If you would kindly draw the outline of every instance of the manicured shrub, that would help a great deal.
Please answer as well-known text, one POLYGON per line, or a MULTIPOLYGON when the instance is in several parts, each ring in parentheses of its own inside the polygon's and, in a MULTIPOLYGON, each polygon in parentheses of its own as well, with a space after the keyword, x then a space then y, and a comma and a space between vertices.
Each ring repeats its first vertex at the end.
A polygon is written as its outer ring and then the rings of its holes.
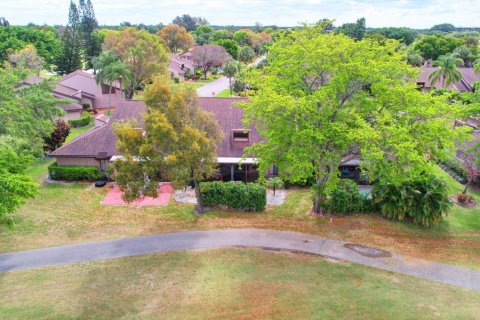
POLYGON ((208 207, 221 206, 226 206, 236 210, 259 211, 265 210, 266 202, 266 189, 262 186, 256 183, 252 183, 220 182, 204 182, 200 184, 200 191, 204 206, 208 207))
POLYGON ((440 167, 456 180, 460 183, 465 184, 467 183, 467 171, 466 171, 464 166, 463 165, 459 160, 455 158, 450 158, 452 159, 446 159, 443 161, 439 163, 440 167))
POLYGON ((180 83, 180 79, 178 77, 174 77, 173 80, 175 84, 176 84, 180 83))
POLYGON ((365 194, 361 194, 359 190, 358 186, 355 181, 348 179, 342 179, 339 183, 338 187, 334 190, 327 201, 326 208, 335 213, 351 213, 370 212, 374 212, 378 211, 378 209, 369 196, 365 194))
POLYGON ((91 115, 87 113, 88 114, 82 115, 83 116, 79 119, 74 119, 68 120, 70 127, 77 128, 86 126, 90 123, 92 119, 91 115))
POLYGON ((400 184, 386 183, 382 184, 378 184, 374 187, 373 194, 374 202, 378 204, 382 214, 392 219, 401 220, 408 219, 417 224, 428 227, 441 221, 448 212, 451 204, 448 198, 448 189, 444 180, 433 175, 425 175, 414 179, 405 181, 400 184))
POLYGON ((86 166, 59 166, 55 164, 49 166, 49 170, 50 178, 54 180, 79 181, 83 180, 92 181, 100 180, 105 179, 104 173, 98 171, 98 167, 86 166))

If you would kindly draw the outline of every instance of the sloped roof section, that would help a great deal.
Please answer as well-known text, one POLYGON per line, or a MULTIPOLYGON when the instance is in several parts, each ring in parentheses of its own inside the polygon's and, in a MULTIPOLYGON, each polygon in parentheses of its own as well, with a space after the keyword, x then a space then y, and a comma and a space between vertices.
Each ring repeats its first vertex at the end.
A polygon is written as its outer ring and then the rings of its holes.
MULTIPOLYGON (((473 88, 473 82, 480 81, 480 74, 474 72, 474 68, 458 68, 458 69, 462 76, 462 79, 459 81, 448 85, 446 89, 455 89, 460 92, 471 91, 473 88)), ((437 81, 433 86, 429 80, 429 75, 439 67, 424 67, 420 69, 422 72, 418 78, 417 83, 421 82, 425 84, 424 87, 427 88, 442 88, 443 84, 441 79, 437 81)))
MULTIPOLYGON (((113 123, 130 119, 136 119, 143 128, 143 120, 142 116, 146 111, 146 104, 142 101, 127 100, 120 104, 115 110, 110 121, 104 126, 93 129, 76 138, 67 144, 59 148, 50 154, 51 157, 97 157, 102 153, 102 158, 120 155, 116 149, 116 138, 112 126, 113 123)), ((209 112, 213 113, 224 133, 224 137, 217 147, 217 151, 218 157, 241 158, 245 148, 261 140, 260 136, 255 128, 246 128, 249 132, 249 137, 248 141, 233 141, 232 131, 244 129, 242 122, 243 116, 243 110, 235 106, 235 103, 243 102, 247 102, 247 99, 230 98, 200 98, 199 103, 200 107, 209 112)))

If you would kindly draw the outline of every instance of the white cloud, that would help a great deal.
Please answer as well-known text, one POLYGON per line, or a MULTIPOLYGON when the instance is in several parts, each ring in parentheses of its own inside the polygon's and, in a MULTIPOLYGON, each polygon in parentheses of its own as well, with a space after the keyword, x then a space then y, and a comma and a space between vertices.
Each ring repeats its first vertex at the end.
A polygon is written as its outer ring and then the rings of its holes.
MULTIPOLYGON (((478 11, 480 0, 455 1, 447 0, 339 0, 335 1, 319 0, 305 0, 301 1, 291 0, 228 0, 134 0, 92 0, 96 12, 97 18, 101 24, 117 24, 124 21, 135 23, 156 24, 161 22, 168 23, 176 16, 186 13, 207 18, 210 23, 216 25, 253 25, 256 21, 266 25, 292 26, 305 21, 313 22, 323 18, 336 18, 336 24, 355 21, 358 17, 365 17, 369 27, 392 26, 407 26, 417 28, 426 28, 439 23, 448 22, 458 26, 480 26, 478 11)), ((25 24, 29 22, 55 24, 66 24, 69 0, 0 0, 0 14, 13 24, 25 24)))

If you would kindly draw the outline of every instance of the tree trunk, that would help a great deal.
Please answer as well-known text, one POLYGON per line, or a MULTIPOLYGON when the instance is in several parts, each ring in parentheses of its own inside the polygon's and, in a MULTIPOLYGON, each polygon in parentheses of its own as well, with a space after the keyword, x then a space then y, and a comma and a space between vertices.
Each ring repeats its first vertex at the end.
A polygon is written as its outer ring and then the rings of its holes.
POLYGON ((325 212, 321 206, 324 200, 324 187, 329 175, 323 178, 323 179, 319 177, 316 178, 316 183, 315 194, 313 210, 315 214, 317 214, 321 215, 325 212))
POLYGON ((323 196, 320 194, 316 194, 315 197, 313 210, 315 214, 317 214, 322 215, 323 213, 323 208, 322 210, 321 205, 323 200, 323 196))
POLYGON ((230 96, 232 96, 232 77, 229 77, 229 84, 230 92, 230 96))
POLYGON ((207 80, 207 77, 208 69, 204 69, 204 80, 207 80))
POLYGON ((275 196, 276 188, 274 184, 273 189, 273 196, 275 196))
POLYGON ((202 214, 204 213, 203 202, 201 196, 200 190, 199 188, 199 184, 198 180, 193 180, 194 187, 197 200, 197 206, 196 213, 198 214, 202 214))
POLYGON ((111 100, 112 89, 112 85, 110 82, 109 89, 109 95, 108 106, 108 110, 110 114, 111 100))
POLYGON ((464 194, 466 194, 470 183, 470 180, 468 180, 463 191, 461 192, 464 194))

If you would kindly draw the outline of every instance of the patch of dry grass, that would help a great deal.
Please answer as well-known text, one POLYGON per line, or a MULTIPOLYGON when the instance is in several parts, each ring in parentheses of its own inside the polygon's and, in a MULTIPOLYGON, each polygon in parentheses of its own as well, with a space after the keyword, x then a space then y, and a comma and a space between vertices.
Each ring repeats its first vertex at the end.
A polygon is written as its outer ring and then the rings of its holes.
MULTIPOLYGON (((377 214, 360 214, 336 216, 315 217, 310 213, 311 205, 310 191, 304 189, 290 190, 285 203, 281 206, 268 208, 264 213, 241 213, 230 211, 214 210, 202 216, 194 215, 193 206, 178 204, 173 201, 166 207, 107 207, 99 204, 107 192, 107 188, 97 189, 86 183, 71 183, 69 184, 43 184, 36 198, 29 201, 14 215, 15 227, 0 226, 0 252, 13 251, 79 242, 104 240, 186 230, 200 230, 224 228, 262 228, 303 232, 402 253, 409 256, 456 264, 480 269, 480 209, 455 208, 441 225, 426 229, 406 223, 390 221, 377 214)), ((38 164, 30 170, 32 175, 41 180, 42 165, 38 164)), ((451 188, 459 187, 449 181, 451 188)))
POLYGON ((257 249, 221 249, 157 254, 5 273, 0 275, 0 316, 6 319, 160 319, 308 319, 476 319, 480 302, 480 293, 352 264, 328 262, 319 257, 310 255, 265 251, 257 249))

